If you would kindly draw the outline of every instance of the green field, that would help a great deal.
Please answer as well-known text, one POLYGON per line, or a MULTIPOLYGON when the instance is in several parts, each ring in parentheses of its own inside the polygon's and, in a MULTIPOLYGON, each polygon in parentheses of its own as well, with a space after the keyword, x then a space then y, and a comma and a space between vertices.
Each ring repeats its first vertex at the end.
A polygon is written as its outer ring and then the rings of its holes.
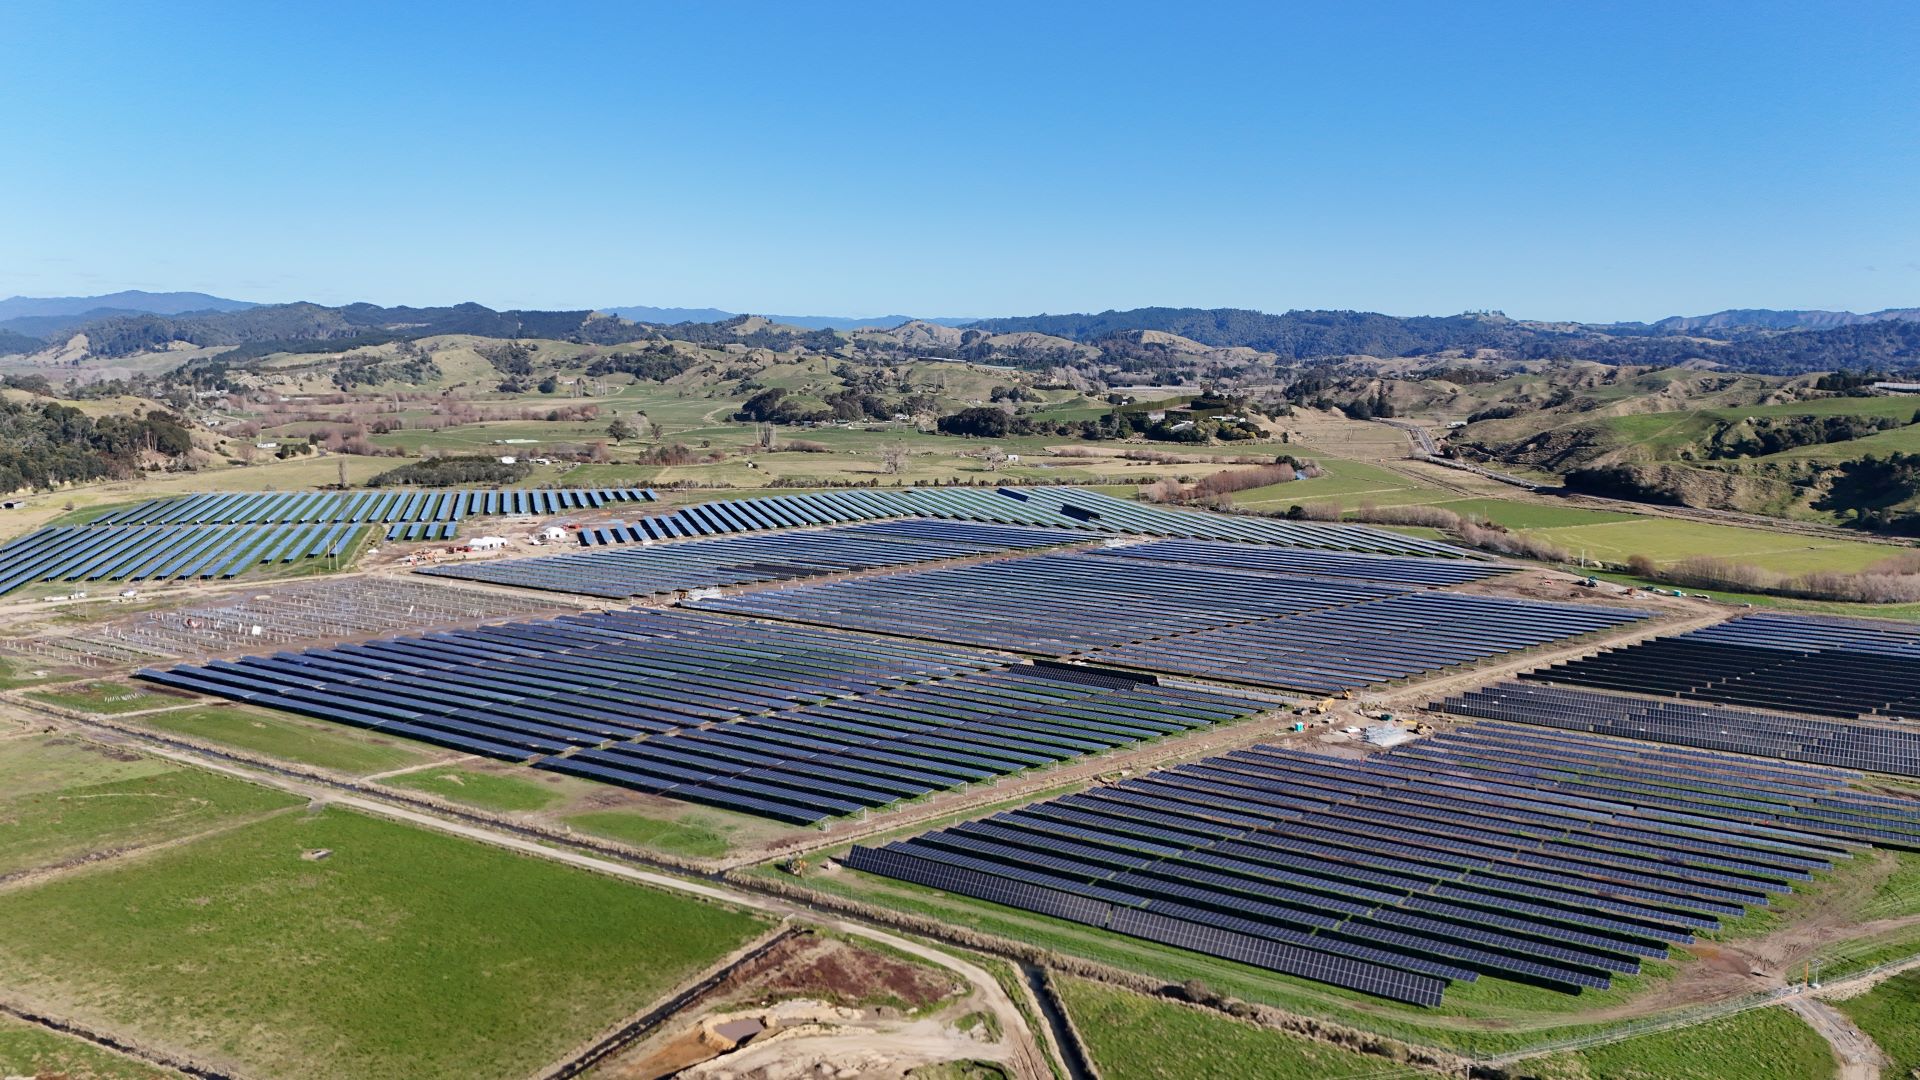
MULTIPOLYGON (((1920 621, 1920 603, 1892 604, 1866 604, 1804 600, 1760 594, 1689 588, 1687 594, 1704 596, 1718 602, 1804 613, 1914 621, 1920 621)), ((1596 571, 1592 575, 1601 580, 1642 588, 1670 588, 1665 585, 1618 572, 1596 571)))
POLYGON ((1075 978, 1062 977, 1055 980, 1058 993, 1102 1076, 1109 1080, 1183 1080, 1202 1076, 1215 1080, 1337 1080, 1362 1077, 1372 1080, 1426 1075, 1419 1070, 1395 1064, 1388 1058, 1341 1049, 1324 1043, 1261 1028, 1220 1015, 1075 978))
POLYGON ((1884 1075, 1895 1077, 1909 1076, 1920 1070, 1920 970, 1911 970, 1885 980, 1868 992, 1855 997, 1834 1002, 1860 1029, 1872 1038, 1894 1063, 1894 1068, 1884 1075))
POLYGON ((164 707, 180 703, 182 699, 125 683, 108 681, 65 685, 57 688, 29 691, 26 696, 39 701, 83 712, 99 714, 117 714, 164 707))
POLYGON ((1431 504, 1465 516, 1493 522, 1515 530, 1539 530, 1647 520, 1630 513, 1594 510, 1548 503, 1490 498, 1448 500, 1431 504))
POLYGON ((1828 1043, 1797 1016, 1781 1007, 1767 1007, 1692 1026, 1522 1062, 1526 1075, 1541 1080, 1817 1080, 1835 1075, 1836 1065, 1828 1043))
POLYGON ((295 805, 298 800, 238 780, 93 743, 52 736, 33 736, 0 742, 0 874, 47 866, 90 852, 157 843, 240 822, 295 805))
POLYGON ((1670 518, 1645 517, 1607 523, 1563 527, 1533 528, 1526 531, 1566 549, 1570 554, 1620 564, 1633 555, 1645 555, 1658 564, 1670 564, 1692 556, 1711 556, 1756 565, 1785 575, 1819 571, 1857 571, 1899 554, 1900 548, 1887 545, 1827 539, 1670 518))
POLYGON ((384 779, 380 782, 388 786, 417 791, 448 800, 498 812, 530 812, 544 809, 560 801, 562 797, 552 786, 541 783, 539 778, 558 775, 537 773, 530 770, 493 771, 467 766, 452 766, 443 768, 426 769, 384 779))
POLYGON ((770 821, 704 808, 680 807, 651 812, 634 809, 589 811, 564 817, 563 823, 580 832, 613 840, 643 849, 692 858, 716 858, 731 853, 737 840, 778 831, 770 821))
POLYGON ((182 1074, 148 1065, 135 1059, 114 1053, 77 1038, 58 1033, 0 1014, 0 1076, 33 1078, 37 1080, 177 1080, 182 1074))
POLYGON ((324 723, 267 710, 235 705, 213 705, 150 713, 137 718, 141 726, 300 764, 309 765, 351 775, 363 775, 430 762, 438 752, 421 744, 396 740, 336 724, 324 723))
POLYGON ((335 809, 276 817, 148 857, 85 870, 0 895, 0 982, 36 1001, 157 1045, 189 1047, 196 1055, 260 1077, 400 1077, 441 1080, 525 1076, 764 929, 756 917, 442 835, 335 809), (322 861, 303 858, 313 848, 332 852, 322 861))
POLYGON ((1421 503, 1459 497, 1454 493, 1378 465, 1320 455, 1313 455, 1325 470, 1322 476, 1267 486, 1233 494, 1234 505, 1248 509, 1267 511, 1283 510, 1294 504, 1308 505, 1336 501, 1350 509, 1369 503, 1381 506, 1421 503))

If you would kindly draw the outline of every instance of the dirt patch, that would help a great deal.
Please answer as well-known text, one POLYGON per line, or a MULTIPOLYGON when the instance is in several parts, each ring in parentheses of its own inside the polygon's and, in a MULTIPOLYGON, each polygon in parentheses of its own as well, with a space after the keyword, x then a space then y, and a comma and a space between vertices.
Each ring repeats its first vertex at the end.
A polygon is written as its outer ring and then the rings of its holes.
POLYGON ((107 745, 88 739, 78 739, 56 736, 49 739, 43 744, 48 747, 73 747, 84 753, 94 754, 116 762, 134 762, 142 759, 142 755, 127 749, 107 745))
POLYGON ((806 932, 790 935, 733 970, 723 981, 679 1011, 665 1032, 639 1042, 597 1066, 593 1075, 600 1080, 653 1080, 733 1052, 742 1041, 752 1047, 765 1040, 808 1039, 809 1054, 816 1038, 823 1040, 822 1053, 844 1041, 857 1046, 924 1025, 923 1035, 967 1043, 960 1049, 985 1052, 962 1033, 948 1031, 945 1019, 908 1020, 909 1015, 929 1017, 956 1011, 965 988, 951 974, 837 938, 806 932), (753 1017, 756 1031, 741 1038, 726 1027, 760 1008, 772 1011, 753 1017))
POLYGON ((959 986, 947 973, 832 938, 811 934, 795 934, 742 966, 725 979, 701 1005, 709 1008, 749 1002, 765 1002, 790 998, 808 998, 846 1006, 877 1005, 910 1011, 932 1006, 952 996, 959 986))

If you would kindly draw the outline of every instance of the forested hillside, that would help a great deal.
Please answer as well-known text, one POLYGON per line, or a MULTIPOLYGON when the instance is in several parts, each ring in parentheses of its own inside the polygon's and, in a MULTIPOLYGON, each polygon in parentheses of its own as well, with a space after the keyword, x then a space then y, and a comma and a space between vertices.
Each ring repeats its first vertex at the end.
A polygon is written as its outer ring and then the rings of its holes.
POLYGON ((670 339, 705 345, 845 354, 882 353, 1000 363, 1036 371, 1088 362, 1163 379, 1202 380, 1221 376, 1221 361, 1243 374, 1254 364, 1287 366, 1350 358, 1456 358, 1521 361, 1569 360, 1656 367, 1689 365, 1768 374, 1871 368, 1895 372, 1920 367, 1920 314, 1910 308, 1871 313, 1732 311, 1706 316, 1603 325, 1521 321, 1497 312, 1407 317, 1355 311, 1290 311, 1279 315, 1245 309, 1155 308, 981 320, 959 328, 915 320, 887 330, 832 328, 818 319, 803 327, 745 314, 708 322, 648 323, 598 311, 497 311, 475 303, 429 308, 294 303, 172 315, 122 311, 97 317, 36 316, 0 322, 0 355, 39 352, 83 334, 88 358, 114 360, 172 348, 226 349, 229 363, 282 352, 318 352, 457 334, 506 339, 538 338, 603 345, 670 339))
POLYGON ((95 419, 78 409, 55 402, 23 402, 0 398, 0 445, 7 449, 0 457, 0 492, 31 488, 49 488, 59 484, 138 475, 144 463, 184 457, 195 448, 191 434, 182 418, 164 413, 150 413, 144 416, 114 415, 95 419))
MULTIPOLYGON (((1124 311, 984 320, 968 328, 996 333, 1037 332, 1091 343, 1142 329, 1170 333, 1213 347, 1248 347, 1298 360, 1343 356, 1412 357, 1492 349, 1506 358, 1528 360, 1568 359, 1663 367, 1703 362, 1733 370, 1778 374, 1873 367, 1902 368, 1920 364, 1920 320, 1902 312, 1877 313, 1823 328, 1782 330, 1739 324, 1741 313, 1640 325, 1595 326, 1522 322, 1497 313, 1405 318, 1354 311, 1293 311, 1277 315, 1242 309, 1146 308, 1124 311)), ((1816 314, 1753 312, 1745 316, 1769 322, 1760 316, 1816 314)), ((1783 320, 1788 326, 1820 325, 1783 320)))

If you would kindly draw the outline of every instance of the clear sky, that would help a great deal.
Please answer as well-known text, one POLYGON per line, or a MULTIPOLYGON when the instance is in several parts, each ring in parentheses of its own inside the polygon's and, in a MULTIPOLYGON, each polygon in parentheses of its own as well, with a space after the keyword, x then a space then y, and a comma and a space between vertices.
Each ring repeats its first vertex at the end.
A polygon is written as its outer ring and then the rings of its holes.
POLYGON ((1172 305, 1361 309, 1419 315, 1495 307, 1525 318, 1645 319, 1738 306, 1872 309, 1920 304, 1920 3, 1260 3, 992 2, 575 4, 165 3, 4 0, 0 14, 0 296, 191 288, 245 299, 434 304, 474 300, 496 307, 701 306, 789 314, 989 315, 1172 305))

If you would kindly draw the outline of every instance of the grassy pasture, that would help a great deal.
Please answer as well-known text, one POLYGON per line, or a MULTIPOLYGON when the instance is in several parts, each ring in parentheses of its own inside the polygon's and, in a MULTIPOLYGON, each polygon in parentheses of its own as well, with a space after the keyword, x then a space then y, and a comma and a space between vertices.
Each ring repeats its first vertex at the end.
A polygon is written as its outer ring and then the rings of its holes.
POLYGON ((1897 554, 1899 549, 1886 545, 1769 532, 1759 529, 1667 518, 1646 517, 1584 525, 1534 528, 1525 531, 1555 543, 1572 554, 1622 564, 1632 555, 1645 555, 1664 566, 1692 556, 1709 555, 1757 565, 1781 573, 1803 573, 1813 571, 1857 571, 1897 554))
POLYGON ((1383 506, 1432 501, 1456 497, 1450 492, 1389 469, 1365 462, 1312 455, 1323 466, 1323 475, 1236 493, 1233 500, 1237 506, 1264 511, 1282 510, 1293 504, 1307 505, 1336 501, 1351 509, 1367 502, 1383 506))
POLYGON ((389 786, 420 792, 486 810, 500 812, 531 812, 549 808, 564 797, 551 787, 542 785, 537 779, 548 775, 525 769, 494 770, 468 765, 460 765, 420 770, 380 781, 389 786))
MULTIPOLYGON (((1856 617, 1865 617, 1913 621, 1920 620, 1920 603, 1894 604, 1857 604, 1838 602, 1812 601, 1756 594, 1696 589, 1687 589, 1688 594, 1705 596, 1718 602, 1769 608, 1785 611, 1856 617)), ((1602 580, 1645 588, 1663 588, 1667 587, 1622 573, 1596 571, 1593 575, 1602 580)))
POLYGON ((1102 1075, 1110 1080, 1181 1080, 1199 1075, 1224 1080, 1340 1080, 1347 1077, 1374 1080, 1425 1075, 1415 1068, 1394 1066, 1388 1058, 1338 1048, 1318 1041, 1259 1028, 1233 1019, 1080 979, 1056 978, 1057 991, 1102 1075))
POLYGON ((1780 1007, 1765 1007, 1696 1025, 1523 1062, 1527 1075, 1544 1080, 1816 1080, 1834 1075, 1836 1066, 1829 1043, 1797 1016, 1780 1007))
POLYGON ((140 726, 296 763, 319 767, 350 775, 362 775, 426 763, 442 752, 420 743, 401 741, 342 725, 310 720, 281 712, 238 705, 210 705, 147 714, 135 719, 140 726))
POLYGON ((28 692, 26 696, 46 703, 93 714, 118 714, 179 704, 180 699, 153 691, 147 688, 114 681, 96 681, 28 692))
POLYGON ((752 916, 465 841, 347 812, 329 810, 277 817, 149 857, 90 869, 0 895, 0 980, 45 1003, 152 1043, 189 1047, 198 1055, 260 1077, 402 1076, 430 1080, 525 1076, 758 932, 765 924, 752 916), (311 862, 301 852, 321 847, 333 854, 311 862))
POLYGON ((1460 514, 1496 523, 1511 529, 1527 531, 1554 528, 1565 528, 1645 520, 1630 513, 1597 510, 1535 502, 1492 498, 1475 498, 1439 502, 1434 505, 1460 514))
POLYGON ((692 858, 716 858, 732 852, 736 842, 768 834, 783 828, 776 823, 719 810, 675 804, 653 812, 638 807, 584 812, 566 816, 562 823, 580 832, 613 840, 639 848, 692 858))
POLYGON ((51 865, 86 853, 174 839, 290 807, 298 800, 233 779, 82 741, 45 735, 0 741, 0 863, 0 874, 51 865))

